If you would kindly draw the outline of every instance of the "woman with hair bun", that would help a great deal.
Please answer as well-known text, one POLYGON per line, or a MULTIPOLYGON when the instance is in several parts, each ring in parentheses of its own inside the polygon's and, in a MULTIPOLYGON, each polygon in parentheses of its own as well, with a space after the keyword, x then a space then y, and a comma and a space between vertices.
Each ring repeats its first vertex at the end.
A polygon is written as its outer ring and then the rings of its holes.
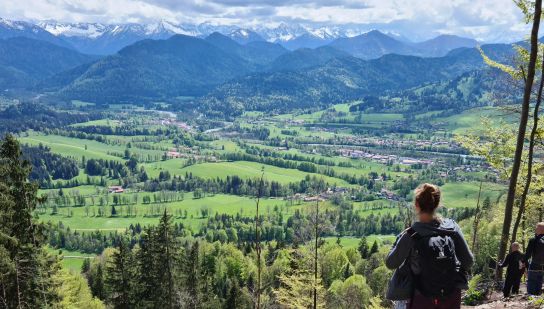
POLYGON ((418 221, 399 235, 386 259, 386 267, 396 270, 388 291, 388 298, 394 300, 401 300, 400 295, 406 295, 409 288, 409 301, 402 302, 405 308, 426 309, 453 309, 461 307, 461 290, 467 288, 467 274, 473 263, 473 256, 457 223, 451 219, 440 217, 436 212, 440 203, 441 193, 439 188, 432 184, 425 183, 416 188, 414 195, 414 207, 418 221))

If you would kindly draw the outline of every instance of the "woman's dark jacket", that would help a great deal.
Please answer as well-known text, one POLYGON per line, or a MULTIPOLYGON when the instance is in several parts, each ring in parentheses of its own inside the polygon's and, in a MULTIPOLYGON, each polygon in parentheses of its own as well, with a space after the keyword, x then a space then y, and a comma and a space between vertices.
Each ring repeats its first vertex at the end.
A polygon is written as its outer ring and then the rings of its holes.
MULTIPOLYGON (((421 237, 443 231, 453 233, 453 239, 455 247, 455 253, 459 266, 459 277, 454 279, 456 282, 456 287, 460 289, 467 289, 467 274, 474 261, 473 256, 465 240, 460 228, 456 222, 450 219, 438 219, 428 223, 417 222, 412 225, 412 229, 416 231, 421 237)), ((414 275, 421 274, 421 266, 418 262, 418 258, 414 246, 416 240, 405 231, 398 235, 398 237, 386 259, 385 263, 388 268, 393 269, 397 268, 409 257, 410 267, 414 275)))

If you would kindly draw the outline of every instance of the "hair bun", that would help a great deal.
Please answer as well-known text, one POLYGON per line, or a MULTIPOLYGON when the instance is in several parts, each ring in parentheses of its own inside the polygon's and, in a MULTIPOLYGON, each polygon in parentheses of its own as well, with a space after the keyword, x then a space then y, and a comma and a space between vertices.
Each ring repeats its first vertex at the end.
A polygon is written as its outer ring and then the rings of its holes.
POLYGON ((436 185, 425 183, 415 189, 415 201, 418 206, 422 212, 431 213, 432 215, 438 206, 439 206, 441 194, 440 189, 436 185))

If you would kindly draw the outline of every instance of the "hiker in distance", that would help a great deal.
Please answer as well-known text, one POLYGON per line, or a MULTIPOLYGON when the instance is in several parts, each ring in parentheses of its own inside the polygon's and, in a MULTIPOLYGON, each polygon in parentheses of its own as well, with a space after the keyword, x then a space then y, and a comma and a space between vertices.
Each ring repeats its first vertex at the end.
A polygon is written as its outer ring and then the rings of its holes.
POLYGON ((539 295, 542 293, 542 289, 544 266, 544 222, 539 222, 536 227, 535 236, 529 240, 525 255, 525 264, 528 265, 527 284, 527 292, 531 295, 539 295))
POLYGON ((389 283, 387 298, 395 301, 396 308, 417 309, 453 309, 461 307, 461 290, 466 289, 468 280, 468 271, 473 263, 473 257, 460 229, 456 222, 447 218, 441 218, 436 212, 440 202, 441 193, 437 186, 426 183, 419 186, 415 191, 415 197, 414 206, 418 221, 399 235, 389 254, 386 259, 386 266, 395 271, 389 283))
POLYGON ((521 246, 518 242, 514 242, 511 246, 511 252, 508 254, 503 262, 499 264, 499 267, 507 267, 507 272, 506 277, 503 288, 503 294, 506 299, 512 294, 518 294, 520 285, 521 279, 525 270, 524 255, 520 251, 521 246))

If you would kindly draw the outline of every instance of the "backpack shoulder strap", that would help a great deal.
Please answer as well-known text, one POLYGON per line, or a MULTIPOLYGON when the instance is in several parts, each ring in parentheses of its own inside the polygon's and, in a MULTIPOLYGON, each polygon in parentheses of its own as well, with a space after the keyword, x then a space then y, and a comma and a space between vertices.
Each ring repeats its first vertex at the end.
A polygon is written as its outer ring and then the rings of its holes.
POLYGON ((417 240, 421 238, 421 235, 411 227, 409 227, 406 231, 406 232, 412 239, 417 240))

